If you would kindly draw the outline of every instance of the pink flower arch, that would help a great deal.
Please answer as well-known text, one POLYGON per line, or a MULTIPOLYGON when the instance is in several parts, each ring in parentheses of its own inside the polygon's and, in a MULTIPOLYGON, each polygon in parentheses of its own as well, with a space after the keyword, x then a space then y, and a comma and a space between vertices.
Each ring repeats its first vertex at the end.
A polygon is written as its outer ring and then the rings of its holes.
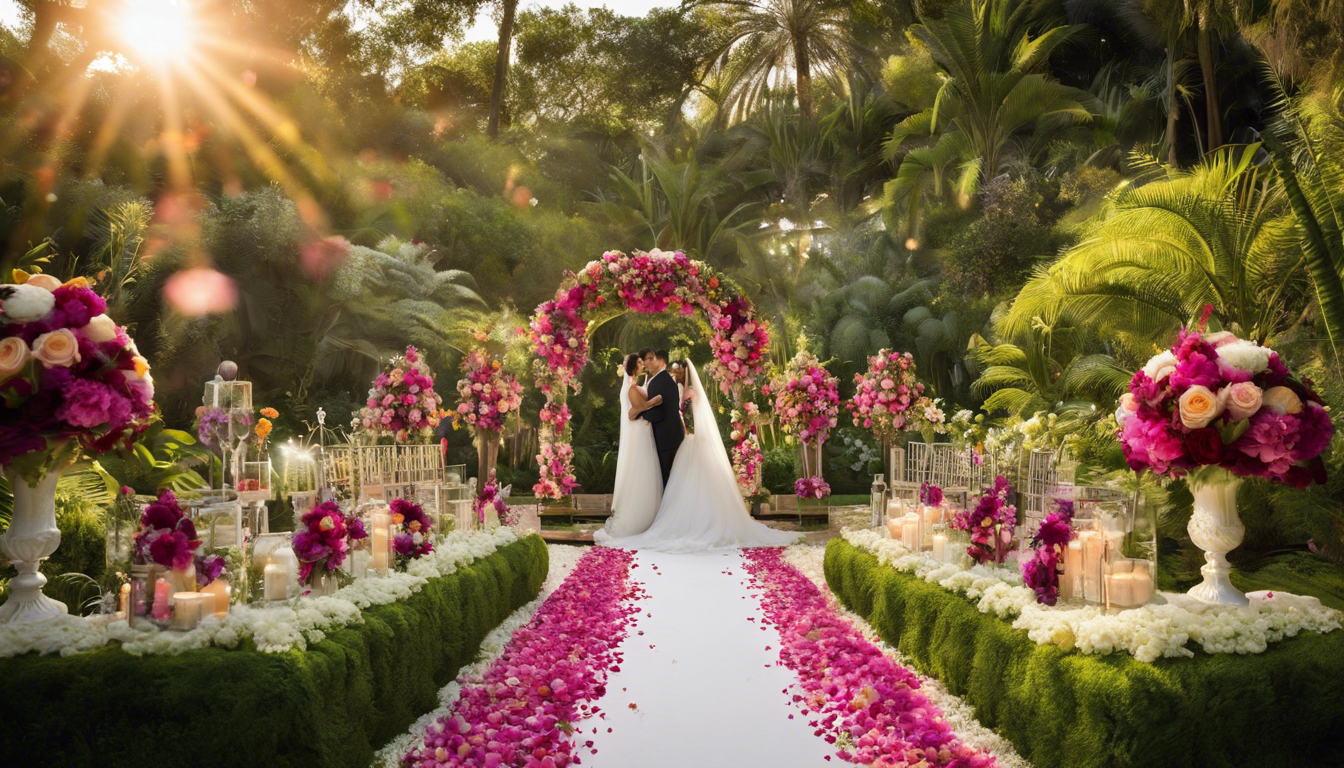
POLYGON ((539 498, 559 499, 571 493, 576 484, 572 466, 573 450, 569 444, 568 411, 564 403, 569 390, 579 390, 578 378, 589 358, 589 315, 631 312, 654 314, 669 312, 700 319, 708 330, 712 355, 704 373, 726 394, 739 399, 765 371, 769 344, 768 325, 756 316, 754 305, 732 282, 704 263, 679 252, 655 251, 607 252, 577 272, 567 272, 553 299, 539 305, 530 324, 530 339, 538 358, 534 363, 535 381, 547 400, 543 413, 551 415, 540 423, 539 480, 533 490, 539 498))

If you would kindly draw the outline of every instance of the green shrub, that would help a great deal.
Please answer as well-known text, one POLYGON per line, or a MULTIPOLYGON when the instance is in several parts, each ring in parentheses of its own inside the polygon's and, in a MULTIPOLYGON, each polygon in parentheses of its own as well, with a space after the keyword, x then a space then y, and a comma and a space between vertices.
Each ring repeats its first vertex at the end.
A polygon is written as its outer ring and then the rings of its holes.
POLYGON ((1037 644, 1007 622, 979 612, 972 601, 885 565, 840 538, 827 546, 825 561, 827 583, 842 603, 866 618, 886 641, 901 651, 919 671, 936 678, 975 707, 977 719, 1010 740, 1020 754, 1038 768, 1235 768, 1337 764, 1344 735, 1336 726, 1344 716, 1344 690, 1330 683, 1344 666, 1344 632, 1323 635, 1307 632, 1250 656, 1204 654, 1146 664, 1126 654, 1086 655, 1037 644))
POLYGON ((7 765, 192 766, 369 766, 375 749, 404 730, 421 714, 437 706, 437 691, 476 657, 481 639, 504 618, 537 595, 548 568, 547 550, 539 537, 529 536, 447 577, 436 579, 408 600, 363 611, 364 623, 332 632, 307 650, 276 654, 209 648, 171 656, 134 657, 113 647, 70 657, 31 655, 0 660, 7 695, 0 702, 0 762, 7 765))
POLYGON ((782 444, 763 451, 762 483, 769 492, 775 494, 792 494, 795 480, 799 477, 799 459, 797 446, 782 444))

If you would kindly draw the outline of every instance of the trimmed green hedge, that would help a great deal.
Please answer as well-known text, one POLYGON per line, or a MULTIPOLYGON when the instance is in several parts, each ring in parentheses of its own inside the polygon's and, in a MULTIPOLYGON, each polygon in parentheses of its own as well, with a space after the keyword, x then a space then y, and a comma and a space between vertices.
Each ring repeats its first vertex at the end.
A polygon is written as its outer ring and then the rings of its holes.
POLYGON ((128 766, 368 766, 376 748, 405 730, 420 714, 437 707, 437 691, 475 658, 482 638, 512 612, 537 596, 548 570, 548 554, 542 539, 532 534, 447 577, 436 579, 406 601, 365 610, 365 623, 333 632, 307 650, 275 654, 213 648, 171 656, 135 657, 113 648, 67 657, 31 655, 0 660, 0 765, 128 766))
POLYGON ((1197 654, 1195 658, 1139 662, 1127 654, 1085 655, 1035 643, 1008 622, 979 612, 971 600, 879 563, 874 556, 837 537, 827 545, 824 564, 828 585, 843 604, 866 618, 886 641, 904 653, 922 673, 935 677, 974 706, 978 720, 1008 738, 1036 768, 1270 768, 1274 766, 1339 765, 1344 748, 1344 688, 1338 684, 1344 668, 1344 631, 1323 635, 1309 632, 1270 646, 1264 654, 1250 656, 1197 654))

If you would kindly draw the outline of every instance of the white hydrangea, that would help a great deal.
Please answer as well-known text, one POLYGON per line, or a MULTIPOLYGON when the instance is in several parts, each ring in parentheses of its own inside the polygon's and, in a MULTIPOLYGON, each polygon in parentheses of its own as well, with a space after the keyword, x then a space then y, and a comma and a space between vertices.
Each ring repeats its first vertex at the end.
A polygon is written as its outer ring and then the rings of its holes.
POLYGON ((1306 630, 1324 633, 1344 627, 1344 614, 1326 607, 1316 599, 1279 592, 1250 593, 1251 605, 1242 607, 1206 604, 1182 594, 1161 593, 1159 600, 1139 608, 1108 614, 1097 605, 1063 605, 1052 607, 1039 604, 1032 589, 1024 586, 1021 574, 1010 568, 976 566, 966 569, 936 561, 928 553, 914 553, 875 530, 844 529, 841 536, 852 545, 876 556, 880 562, 976 601, 978 611, 1011 620, 1014 628, 1026 631, 1030 639, 1039 644, 1051 644, 1090 655, 1124 651, 1141 661, 1151 662, 1164 657, 1193 657, 1192 643, 1208 653, 1262 653, 1269 644, 1306 630))
POLYGON ((1240 339, 1216 348, 1216 354, 1220 360, 1239 370, 1255 374, 1260 373, 1268 369, 1270 356, 1272 350, 1249 341, 1240 339))
POLYGON ((382 577, 360 578, 329 596, 299 599, 293 606, 232 606, 225 619, 207 618, 189 632, 133 628, 124 620, 108 622, 101 618, 62 616, 45 621, 19 625, 0 625, 0 658, 29 653, 70 655, 89 651, 116 640, 130 655, 175 654, 212 645, 233 649, 243 638, 251 636, 260 651, 278 653, 320 642, 331 630, 363 623, 362 609, 404 600, 419 591, 433 578, 449 575, 459 568, 487 556, 519 538, 512 528, 501 527, 481 532, 455 531, 437 539, 433 554, 411 561, 407 572, 394 572, 382 577))

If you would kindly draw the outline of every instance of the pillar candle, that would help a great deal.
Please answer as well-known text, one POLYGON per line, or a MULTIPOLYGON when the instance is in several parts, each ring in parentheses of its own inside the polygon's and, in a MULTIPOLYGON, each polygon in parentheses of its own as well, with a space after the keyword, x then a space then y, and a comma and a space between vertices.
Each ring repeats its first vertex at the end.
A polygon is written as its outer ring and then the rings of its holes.
POLYGON ((924 522, 926 526, 931 526, 943 522, 944 512, 942 506, 924 506, 924 522))
POLYGON ((178 592, 173 594, 173 628, 187 630, 195 628, 199 620, 201 612, 201 598, 198 592, 178 592))
POLYGON ((1060 591, 1061 598, 1066 600, 1076 598, 1079 587, 1077 582, 1082 573, 1083 554, 1081 541, 1076 539, 1070 541, 1065 551, 1064 564, 1064 572, 1061 578, 1060 591))
POLYGON ((1126 608, 1133 605, 1133 573, 1112 573, 1105 576, 1105 582, 1107 590, 1107 605, 1113 607, 1126 608))
POLYGON ((897 517, 888 517, 887 522, 889 537, 894 540, 901 540, 902 532, 902 520, 897 517))
POLYGON ((216 594, 212 592, 201 591, 196 593, 199 602, 198 613, 198 620, 209 618, 215 615, 216 607, 216 594))
POLYGON ((283 600, 287 598, 288 575, 287 570, 282 564, 270 563, 264 567, 264 597, 268 600, 283 600))
POLYGON ((1133 565, 1133 582, 1134 602, 1135 606, 1146 604, 1153 596, 1155 584, 1149 561, 1145 560, 1134 560, 1133 565))
POLYGON ((154 619, 161 620, 165 620, 171 617, 172 613, 169 603, 170 593, 170 587, 167 581, 163 579, 160 579, 155 582, 154 597, 151 614, 154 619))
POLYGON ((1100 581, 1102 550, 1102 541, 1095 531, 1083 531, 1078 534, 1078 540, 1082 551, 1081 576, 1084 599, 1091 601, 1099 601, 1101 597, 1101 586, 1100 581))
POLYGON ((130 583, 122 585, 120 590, 119 611, 129 619, 129 603, 131 588, 130 583))
POLYGON ((947 552, 948 538, 945 534, 939 533, 932 536, 932 554, 935 560, 942 562, 947 562, 947 552))
MULTIPOLYGON (((213 599, 213 606, 212 613, 216 618, 223 619, 228 615, 231 595, 231 588, 225 579, 216 579, 202 589, 202 593, 211 595, 213 599)), ((203 602, 202 619, 207 616, 203 602)))
POLYGON ((388 569, 388 549, 389 532, 387 527, 375 527, 372 532, 371 539, 371 564, 374 569, 384 570, 388 569))

